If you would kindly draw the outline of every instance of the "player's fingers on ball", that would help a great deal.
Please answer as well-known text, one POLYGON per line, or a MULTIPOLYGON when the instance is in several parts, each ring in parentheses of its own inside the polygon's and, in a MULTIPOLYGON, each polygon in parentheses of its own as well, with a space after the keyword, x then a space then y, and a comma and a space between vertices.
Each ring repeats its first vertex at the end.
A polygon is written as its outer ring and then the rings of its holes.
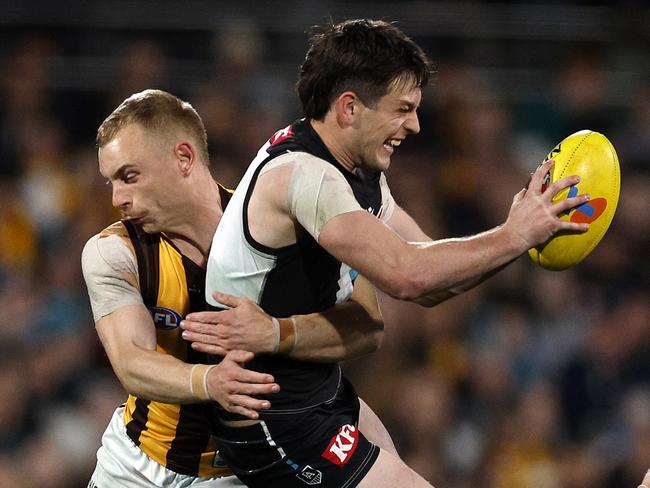
POLYGON ((586 194, 573 197, 567 198, 563 200, 559 201, 552 205, 551 210, 556 215, 574 208, 587 202, 590 200, 590 196, 586 194))
POLYGON ((550 199, 558 193, 563 190, 580 182, 580 177, 577 175, 571 175, 555 182, 550 185, 548 191, 544 193, 550 199))
POLYGON ((542 189, 542 184, 546 175, 550 170, 554 164, 554 160, 549 160, 537 167, 535 171, 532 173, 528 187, 528 189, 533 191, 537 194, 540 194, 542 189))
POLYGON ((585 223, 577 223, 566 221, 560 221, 560 226, 558 230, 568 231, 570 232, 583 233, 589 230, 589 224, 585 223))
POLYGON ((537 167, 535 172, 541 174, 543 178, 549 170, 555 165, 555 160, 553 159, 549 159, 541 164, 537 167))
POLYGON ((516 203, 522 200, 524 197, 527 191, 528 183, 526 187, 514 195, 513 199, 513 203, 516 203))

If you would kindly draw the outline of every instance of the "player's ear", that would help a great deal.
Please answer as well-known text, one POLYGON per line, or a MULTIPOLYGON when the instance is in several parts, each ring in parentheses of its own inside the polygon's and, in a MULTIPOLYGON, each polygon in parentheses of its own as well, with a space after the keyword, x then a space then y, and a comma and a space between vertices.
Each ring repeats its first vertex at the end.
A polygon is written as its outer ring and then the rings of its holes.
POLYGON ((339 95, 334 102, 334 107, 338 124, 342 127, 347 127, 353 125, 361 109, 361 102, 356 94, 351 91, 346 91, 339 95))
POLYGON ((176 143, 174 149, 174 153, 176 157, 176 161, 183 176, 188 176, 191 172, 196 160, 196 156, 193 145, 186 141, 176 143))

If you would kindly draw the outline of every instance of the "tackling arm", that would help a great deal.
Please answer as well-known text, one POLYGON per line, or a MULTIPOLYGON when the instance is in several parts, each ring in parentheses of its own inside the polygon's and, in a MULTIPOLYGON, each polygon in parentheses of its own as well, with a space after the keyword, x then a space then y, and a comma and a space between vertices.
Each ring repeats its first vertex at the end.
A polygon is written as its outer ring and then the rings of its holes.
POLYGON ((156 331, 152 318, 145 306, 137 286, 137 268, 133 253, 120 235, 118 228, 93 238, 85 246, 82 257, 82 266, 96 322, 98 334, 116 374, 128 393, 141 398, 168 403, 191 403, 214 400, 219 402, 226 410, 253 418, 258 418, 257 410, 269 408, 269 402, 255 399, 249 395, 268 394, 279 391, 279 387, 269 375, 246 370, 242 365, 253 358, 253 352, 232 351, 216 366, 188 364, 173 356, 158 350, 156 331))
MULTIPOLYGON (((354 291, 350 301, 335 306, 325 312, 291 317, 295 328, 290 346, 280 348, 279 352, 295 359, 329 362, 351 359, 376 351, 383 337, 383 322, 373 286, 360 275, 355 281, 354 291)), ((184 339, 193 342, 192 348, 210 354, 223 355, 233 349, 242 349, 260 353, 274 353, 278 347, 278 340, 271 317, 252 301, 219 293, 214 296, 218 301, 232 308, 218 312, 199 312, 190 314, 181 324, 184 339)))
MULTIPOLYGON (((242 396, 272 393, 277 386, 273 382, 272 376, 247 370, 242 367, 242 363, 252 359, 253 354, 235 350, 220 363, 209 370, 206 379, 209 398, 202 398, 201 391, 193 391, 191 374, 194 365, 185 363, 173 356, 156 351, 156 339, 155 328, 150 314, 143 305, 130 305, 121 308, 102 318, 96 324, 98 334, 116 374, 128 393, 144 399, 177 404, 213 400, 230 407, 236 403, 224 392, 224 384, 228 382, 228 388, 242 396)), ((252 410, 268 408, 268 403, 249 398, 239 400, 240 406, 252 410)))

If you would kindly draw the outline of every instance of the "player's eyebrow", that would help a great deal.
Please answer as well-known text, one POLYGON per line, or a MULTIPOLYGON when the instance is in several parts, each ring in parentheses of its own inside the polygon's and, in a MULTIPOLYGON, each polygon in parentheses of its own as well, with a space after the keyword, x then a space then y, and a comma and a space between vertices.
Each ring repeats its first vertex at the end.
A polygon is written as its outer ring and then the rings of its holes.
POLYGON ((411 111, 416 110, 420 106, 406 99, 398 99, 398 104, 401 106, 405 106, 411 111))
POLYGON ((127 163, 118 168, 117 170, 113 172, 113 174, 105 176, 107 180, 107 182, 110 182, 117 179, 123 179, 128 172, 130 170, 134 168, 133 164, 127 163))

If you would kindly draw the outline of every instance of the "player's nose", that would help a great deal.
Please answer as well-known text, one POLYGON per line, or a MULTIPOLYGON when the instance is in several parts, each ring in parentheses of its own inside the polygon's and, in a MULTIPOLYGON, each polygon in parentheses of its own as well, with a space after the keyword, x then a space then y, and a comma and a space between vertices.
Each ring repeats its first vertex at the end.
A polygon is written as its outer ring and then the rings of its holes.
POLYGON ((410 133, 414 134, 418 134, 420 131, 420 127, 419 120, 418 116, 416 112, 412 112, 407 118, 404 124, 404 128, 410 133))
POLYGON ((115 208, 124 209, 128 207, 130 203, 130 198, 128 194, 125 190, 120 184, 114 184, 112 191, 112 204, 115 208))

